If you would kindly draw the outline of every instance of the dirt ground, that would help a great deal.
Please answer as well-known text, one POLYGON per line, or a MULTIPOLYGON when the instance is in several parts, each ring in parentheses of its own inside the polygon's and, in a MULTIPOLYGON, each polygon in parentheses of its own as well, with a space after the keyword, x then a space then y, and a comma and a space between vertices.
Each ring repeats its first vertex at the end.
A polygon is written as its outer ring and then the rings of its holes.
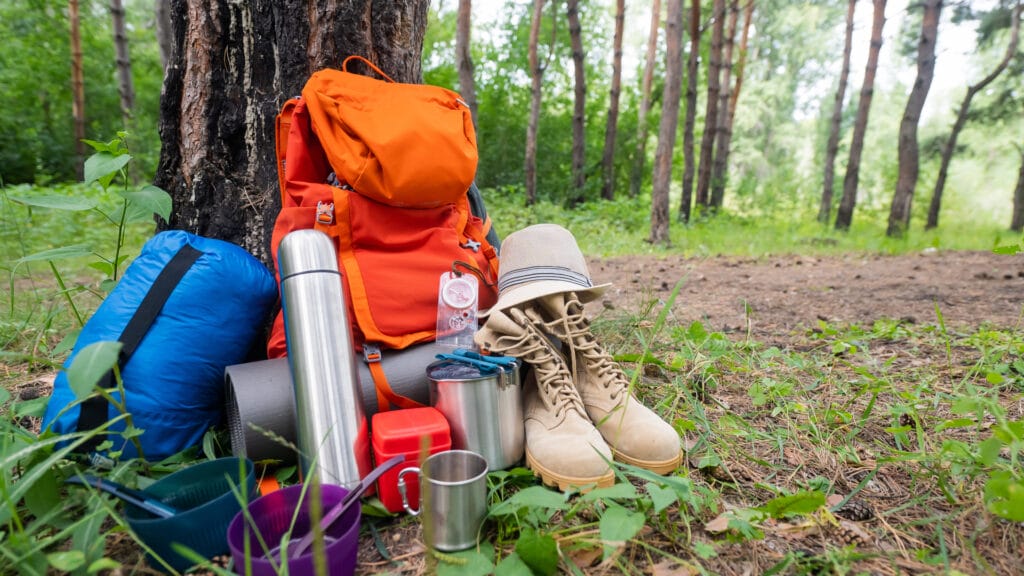
POLYGON ((931 251, 900 256, 852 255, 837 257, 781 256, 760 260, 722 257, 701 259, 639 256, 589 260, 588 266, 595 283, 613 282, 600 303, 589 305, 596 314, 598 306, 630 312, 641 311, 653 301, 666 301, 677 282, 683 282, 673 308, 675 322, 686 324, 699 319, 710 329, 728 333, 750 329, 753 338, 765 342, 785 341, 793 332, 815 328, 820 321, 867 326, 879 318, 897 319, 910 323, 937 323, 937 308, 947 326, 975 325, 986 321, 1002 327, 1020 326, 1024 309, 1024 257, 1001 255, 990 252, 953 252, 931 251))

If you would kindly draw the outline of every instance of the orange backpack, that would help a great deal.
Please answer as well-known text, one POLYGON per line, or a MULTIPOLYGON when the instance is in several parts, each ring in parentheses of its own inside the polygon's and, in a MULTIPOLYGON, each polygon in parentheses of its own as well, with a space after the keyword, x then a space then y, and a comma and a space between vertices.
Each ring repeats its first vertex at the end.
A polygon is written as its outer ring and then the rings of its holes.
MULTIPOLYGON (((299 97, 286 102, 276 120, 276 150, 282 206, 273 230, 271 245, 274 262, 282 237, 297 229, 316 228, 334 239, 355 343, 369 364, 377 392, 379 410, 386 410, 389 403, 411 408, 420 404, 391 391, 379 362, 386 349, 399 349, 436 339, 439 276, 446 272, 478 274, 480 310, 492 306, 496 298, 497 252, 487 238, 491 221, 473 215, 467 193, 474 181, 477 159, 475 134, 468 107, 455 92, 436 86, 396 83, 367 60, 353 55, 345 60, 341 70, 325 69, 312 74, 299 97), (355 57, 365 62, 387 81, 347 72, 347 64, 355 57)), ((287 355, 282 314, 278 313, 268 344, 269 358, 287 355)))

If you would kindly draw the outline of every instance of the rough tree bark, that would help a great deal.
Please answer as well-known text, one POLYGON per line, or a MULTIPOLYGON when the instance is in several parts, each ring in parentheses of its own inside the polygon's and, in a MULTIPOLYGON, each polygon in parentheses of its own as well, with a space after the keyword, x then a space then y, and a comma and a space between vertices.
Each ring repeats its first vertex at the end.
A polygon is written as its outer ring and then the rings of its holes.
POLYGON ((690 39, 690 48, 688 56, 687 69, 686 112, 684 122, 683 147, 684 167, 681 184, 682 188, 678 218, 679 222, 689 222, 691 218, 691 212, 695 171, 694 149, 695 139, 694 135, 697 103, 698 77, 701 32, 700 27, 701 9, 700 0, 691 0, 691 8, 689 25, 690 39))
POLYGON ((966 123, 969 109, 973 98, 1000 75, 1006 68, 1017 51, 1022 4, 1018 3, 1011 12, 1011 30, 1009 44, 1003 58, 991 72, 976 84, 968 86, 966 94, 959 108, 955 122, 947 139, 942 148, 940 167, 929 208, 926 225, 926 229, 932 229, 938 226, 942 198, 949 168, 959 135, 966 123))
POLYGON ((936 57, 935 52, 939 19, 942 7, 942 0, 923 0, 924 13, 918 46, 917 65, 917 76, 907 103, 900 127, 898 141, 899 166, 897 183, 891 207, 887 231, 888 237, 902 237, 909 228, 913 197, 919 173, 919 154, 917 134, 922 109, 926 100, 934 74, 936 57))
POLYGON ((574 68, 574 110, 572 120, 573 143, 572 148, 572 173, 574 190, 572 194, 571 205, 576 206, 584 201, 585 171, 585 129, 586 85, 581 25, 579 17, 579 0, 567 0, 567 15, 574 68))
POLYGON ((739 11, 739 5, 738 0, 731 0, 728 7, 728 20, 725 38, 724 51, 720 68, 721 79, 715 141, 716 147, 712 166, 711 195, 710 203, 714 210, 721 208, 723 201, 728 169, 727 165, 728 151, 731 139, 731 126, 728 112, 731 99, 731 91, 733 60, 733 50, 735 43, 739 11))
POLYGON ((1011 230, 1018 233, 1024 231, 1024 148, 1020 148, 1020 165, 1017 182, 1014 194, 1012 218, 1011 223, 1011 230))
POLYGON ((162 147, 155 183, 169 192, 175 204, 167 227, 232 241, 269 264, 269 242, 274 219, 280 207, 274 148, 274 120, 284 99, 298 95, 311 72, 327 67, 338 67, 345 57, 354 53, 367 57, 398 82, 419 82, 422 78, 421 65, 422 43, 427 20, 428 0, 385 1, 355 0, 339 3, 293 0, 238 2, 227 0, 170 0, 172 48, 162 89, 160 128, 162 147))
POLYGON ((602 189, 602 198, 613 201, 615 193, 614 163, 615 145, 621 88, 621 81, 625 0, 616 0, 615 17, 615 28, 613 36, 613 54, 612 75, 609 99, 609 106, 606 121, 605 139, 602 157, 603 180, 602 189))
POLYGON ((73 131, 75 142, 76 163, 75 161, 76 172, 79 179, 83 177, 83 164, 85 156, 85 145, 83 141, 86 137, 85 102, 83 67, 83 57, 81 44, 79 0, 69 0, 70 45, 71 55, 71 76, 73 131))
POLYGON ((853 212, 856 205, 857 189, 859 182, 859 167, 873 94, 873 86, 877 70, 879 55, 882 44, 882 33, 885 21, 885 10, 886 0, 873 0, 873 19, 869 52, 855 120, 843 188, 843 192, 835 223, 835 230, 848 230, 851 224, 853 212))
POLYGON ((707 96, 704 132, 702 137, 700 157, 699 161, 696 200, 697 205, 706 208, 710 205, 709 191, 712 172, 714 145, 717 124, 720 84, 719 86, 724 25, 726 10, 725 0, 714 0, 713 7, 713 20, 711 44, 709 55, 707 96))
POLYGON ((475 88, 474 65, 471 54, 470 45, 470 36, 472 20, 471 15, 472 11, 471 0, 459 0, 457 17, 456 36, 456 63, 459 79, 459 92, 470 108, 474 126, 477 127, 477 101, 475 88))
POLYGON ((633 169, 630 180, 630 197, 638 196, 645 168, 646 154, 646 147, 648 136, 648 127, 647 118, 651 105, 651 91, 652 87, 658 34, 660 27, 661 0, 653 0, 651 8, 651 20, 645 59, 645 64, 641 87, 641 100, 638 112, 638 125, 639 131, 634 158, 633 169))
POLYGON ((528 121, 525 149, 524 167, 526 191, 526 205, 533 205, 536 200, 536 160, 537 140, 542 90, 542 83, 544 68, 540 63, 538 55, 538 47, 541 22, 543 14, 544 0, 534 0, 528 48, 529 71, 531 79, 531 102, 530 115, 528 121))
POLYGON ((852 49, 852 41, 856 0, 848 0, 842 65, 833 107, 824 163, 824 169, 823 186, 818 218, 821 223, 826 224, 830 221, 834 191, 834 165, 838 151, 843 107, 849 74, 852 49))
POLYGON ((667 0, 667 17, 665 29, 666 41, 666 56, 665 89, 662 101, 662 112, 652 180, 652 194, 650 242, 670 245, 669 224, 669 190, 672 174, 672 159, 678 121, 680 103, 682 67, 681 60, 682 26, 682 0, 667 0))
POLYGON ((126 127, 130 124, 134 107, 134 90, 131 71, 131 63, 125 23, 125 10, 121 0, 111 0, 110 7, 113 28, 119 92, 123 119, 126 127))

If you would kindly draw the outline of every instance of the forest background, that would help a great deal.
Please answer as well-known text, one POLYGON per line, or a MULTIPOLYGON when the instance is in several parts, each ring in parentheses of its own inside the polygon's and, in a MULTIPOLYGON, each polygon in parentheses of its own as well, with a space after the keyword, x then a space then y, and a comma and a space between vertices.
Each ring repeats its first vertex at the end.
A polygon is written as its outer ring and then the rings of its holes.
MULTIPOLYGON (((732 224, 775 226, 776 235, 818 238, 824 246, 851 247, 848 238, 831 230, 853 227, 858 246, 887 247, 882 237, 900 175, 899 132, 915 77, 923 11, 921 5, 896 1, 881 4, 886 16, 874 88, 857 164, 856 207, 845 226, 833 220, 842 196, 870 44, 873 5, 858 2, 853 18, 848 80, 841 101, 834 160, 826 155, 843 61, 847 11, 855 2, 709 2, 700 13, 695 98, 687 103, 688 70, 674 80, 683 86, 667 176, 656 174, 668 73, 666 32, 673 24, 664 2, 624 3, 620 102, 611 143, 608 134, 612 95, 616 2, 578 1, 584 96, 576 111, 580 76, 574 70, 573 41, 563 2, 542 3, 536 41, 542 78, 536 132, 534 186, 527 157, 531 114, 530 28, 536 3, 492 0, 473 4, 469 59, 472 65, 480 160, 477 179, 490 203, 500 203, 494 218, 508 230, 546 213, 548 219, 584 219, 597 232, 609 217, 622 224, 625 245, 602 245, 581 226, 584 248, 604 254, 654 250, 637 239, 657 240, 691 252, 732 224), (729 53, 718 95, 735 99, 730 128, 707 127, 709 62, 716 10, 728 15, 720 48, 729 53), (722 172, 718 203, 701 199, 702 173, 685 185, 695 202, 691 218, 682 193, 688 173, 712 162, 702 149, 713 135, 720 150, 723 130, 728 130, 722 172), (673 226, 667 236, 651 227, 652 219, 671 205, 672 220, 691 220, 691 227, 673 226), (834 165, 834 189, 826 217, 822 211, 825 165, 834 165), (685 121, 692 106, 691 150, 687 152, 685 121), (525 201, 543 204, 527 213, 513 209, 525 201), (729 223, 708 223, 711 208, 729 223), (650 19, 655 6, 661 18, 650 19)), ((933 82, 916 127, 920 164, 908 230, 913 245, 988 249, 1002 242, 1015 211, 1024 210, 1024 200, 1013 201, 1024 161, 1024 76, 1019 49, 1010 54, 1012 2, 979 1, 948 4, 937 24, 933 82), (967 91, 1002 64, 1001 73, 973 97, 951 154, 941 208, 943 232, 923 233, 945 146, 967 91)), ((25 183, 45 185, 78 180, 84 151, 75 141, 68 2, 54 0, 17 0, 0 7, 0 30, 11 48, 0 55, 0 176, 5 187, 25 183)), ((78 3, 84 96, 80 122, 86 138, 105 142, 126 129, 137 181, 152 181, 159 157, 159 101, 163 72, 153 1, 128 0, 123 4, 126 53, 118 57, 110 3, 85 0, 78 3)), ((423 52, 423 81, 460 90, 457 47, 458 2, 433 2, 423 52)), ((677 54, 684 62, 694 50, 691 34, 684 34, 677 54)), ((689 20, 693 14, 688 7, 676 9, 689 20)))

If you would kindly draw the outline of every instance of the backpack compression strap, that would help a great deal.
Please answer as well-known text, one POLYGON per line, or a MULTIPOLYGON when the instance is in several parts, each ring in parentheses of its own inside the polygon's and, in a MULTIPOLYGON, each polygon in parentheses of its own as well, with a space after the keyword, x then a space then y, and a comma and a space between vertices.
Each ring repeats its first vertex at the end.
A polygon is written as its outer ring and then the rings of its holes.
MULTIPOLYGON (((122 346, 118 360, 118 372, 124 368, 159 314, 170 295, 188 270, 203 253, 185 243, 160 272, 118 339, 122 346)), ((95 429, 108 420, 108 405, 106 399, 100 396, 92 396, 82 402, 77 427, 79 432, 95 429)), ((102 441, 101 437, 95 436, 80 445, 77 450, 87 454, 95 450, 102 441)), ((100 380, 97 385, 105 389, 113 388, 116 384, 112 368, 100 380)))

